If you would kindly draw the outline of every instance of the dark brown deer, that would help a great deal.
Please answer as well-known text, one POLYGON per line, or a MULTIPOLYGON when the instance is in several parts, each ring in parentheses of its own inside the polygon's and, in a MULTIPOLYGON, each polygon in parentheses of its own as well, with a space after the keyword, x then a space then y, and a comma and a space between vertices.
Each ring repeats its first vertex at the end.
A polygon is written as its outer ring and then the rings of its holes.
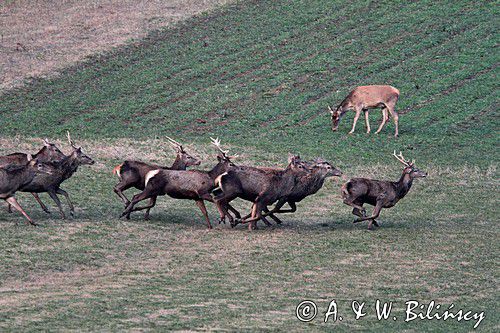
MULTIPOLYGON (((148 208, 148 206, 133 208, 137 203, 146 199, 164 195, 166 194, 173 198, 194 200, 202 212, 206 220, 208 228, 212 229, 204 201, 213 201, 210 193, 215 187, 215 179, 220 175, 227 171, 229 167, 234 165, 227 154, 227 150, 225 151, 220 148, 220 141, 217 139, 212 139, 213 144, 216 145, 220 152, 217 156, 219 162, 210 171, 190 170, 173 170, 161 169, 153 170, 147 173, 145 179, 145 188, 141 193, 134 196, 129 204, 120 216, 130 218, 131 212, 148 208)), ((229 208, 239 217, 239 213, 231 207, 229 208)))
POLYGON ((274 208, 270 212, 266 212, 263 216, 267 216, 271 214, 286 213, 294 213, 297 209, 296 204, 308 196, 312 195, 319 191, 322 187, 326 178, 335 176, 340 177, 343 173, 325 160, 320 158, 318 158, 311 163, 311 173, 299 178, 297 183, 289 195, 280 199, 274 208), (285 203, 289 203, 290 209, 281 209, 285 203))
MULTIPOLYGON (((125 205, 125 208, 131 203, 123 193, 123 191, 133 187, 142 191, 145 187, 145 177, 148 172, 159 169, 172 170, 186 170, 188 167, 200 165, 201 160, 187 153, 180 143, 168 137, 167 138, 173 146, 176 152, 176 158, 170 167, 154 165, 138 161, 125 161, 113 169, 113 173, 117 175, 120 180, 120 182, 114 186, 114 192, 119 196, 125 205)), ((157 197, 151 197, 149 205, 150 207, 146 209, 144 219, 148 220, 149 218, 150 209, 155 205, 157 197)))
POLYGON ((394 109, 399 97, 399 90, 389 85, 371 85, 369 86, 359 86, 349 93, 349 94, 334 111, 328 105, 332 120, 332 130, 336 132, 341 118, 347 111, 351 109, 355 111, 355 115, 352 128, 349 134, 354 132, 358 119, 362 111, 364 112, 366 125, 367 129, 367 133, 370 133, 370 128, 368 110, 381 107, 383 116, 382 121, 376 133, 377 135, 381 130, 389 118, 389 112, 391 115, 395 125, 395 136, 399 136, 398 127, 398 114, 394 109))
MULTIPOLYGON (((289 155, 289 163, 286 169, 261 168, 245 166, 237 167, 233 167, 226 173, 221 175, 217 180, 217 184, 220 191, 214 194, 214 200, 221 216, 221 220, 224 220, 227 212, 225 208, 231 201, 238 197, 245 200, 253 202, 251 215, 249 219, 245 219, 238 222, 245 223, 249 223, 249 230, 255 229, 257 221, 262 219, 267 225, 271 225, 263 216, 262 212, 267 210, 267 207, 282 198, 289 196, 294 187, 298 183, 299 178, 310 172, 306 163, 300 160, 300 157, 295 155, 289 155)), ((231 225, 234 226, 234 221, 230 218, 231 225)))
POLYGON ((5 165, 12 164, 16 164, 20 165, 28 163, 28 155, 30 155, 32 159, 35 159, 42 163, 45 162, 52 161, 56 162, 61 160, 66 156, 59 149, 55 144, 51 143, 46 139, 43 140, 44 146, 36 154, 16 153, 8 154, 10 155, 0 156, 0 167, 5 165))
POLYGON ((62 161, 54 162, 48 162, 53 168, 52 174, 40 174, 33 178, 31 182, 25 184, 18 189, 22 192, 41 193, 48 193, 58 207, 62 219, 66 218, 63 208, 57 194, 63 195, 66 199, 70 208, 70 213, 73 218, 74 214, 74 207, 67 192, 60 188, 61 184, 72 176, 77 170, 80 165, 93 165, 95 162, 88 156, 84 154, 81 147, 77 147, 71 139, 69 132, 67 134, 69 142, 73 150, 71 154, 65 157, 62 161))
MULTIPOLYGON (((12 164, 23 165, 27 164, 29 160, 28 157, 35 159, 40 162, 57 162, 62 160, 66 156, 59 149, 55 144, 49 142, 47 138, 43 140, 44 146, 36 154, 32 155, 24 153, 14 153, 4 156, 0 156, 0 166, 5 165, 12 164)), ((35 199, 46 213, 51 213, 44 204, 39 197, 37 193, 31 193, 35 199)), ((12 213, 11 206, 9 203, 8 208, 8 212, 12 213)))
POLYGON ((417 178, 426 177, 427 173, 422 171, 415 167, 415 163, 405 160, 401 152, 398 156, 394 150, 393 156, 404 165, 403 173, 399 181, 394 182, 390 181, 382 181, 363 178, 355 178, 343 185, 341 194, 345 204, 353 207, 352 213, 360 218, 355 220, 354 223, 369 220, 368 229, 373 231, 373 225, 379 226, 375 219, 379 217, 380 212, 382 208, 388 208, 392 207, 408 193, 412 185, 413 179, 417 178), (375 206, 372 216, 366 217, 366 211, 362 205, 366 203, 375 206))
POLYGON ((36 175, 41 173, 50 174, 53 172, 53 167, 39 162, 35 159, 31 159, 31 155, 28 155, 28 163, 21 165, 12 164, 6 166, 0 167, 0 199, 4 200, 11 205, 17 210, 23 214, 31 225, 37 225, 27 214, 17 201, 14 195, 18 189, 32 181, 36 175))

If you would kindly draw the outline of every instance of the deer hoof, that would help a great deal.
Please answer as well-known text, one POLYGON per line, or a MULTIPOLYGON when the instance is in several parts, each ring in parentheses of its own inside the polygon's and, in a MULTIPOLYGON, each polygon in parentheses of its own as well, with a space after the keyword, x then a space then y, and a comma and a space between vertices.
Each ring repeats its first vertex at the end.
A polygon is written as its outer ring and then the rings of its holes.
POLYGON ((29 221, 30 225, 35 226, 39 226, 39 224, 38 224, 33 221, 29 221))

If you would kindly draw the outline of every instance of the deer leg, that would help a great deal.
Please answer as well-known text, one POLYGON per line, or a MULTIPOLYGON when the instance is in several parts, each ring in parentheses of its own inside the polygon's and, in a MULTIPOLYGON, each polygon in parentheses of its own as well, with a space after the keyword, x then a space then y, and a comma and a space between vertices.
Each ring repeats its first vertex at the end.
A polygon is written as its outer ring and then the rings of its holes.
POLYGON ((385 125, 389 117, 388 115, 388 111, 386 107, 385 106, 382 110, 382 120, 379 126, 379 127, 375 133, 378 134, 382 129, 385 125))
MULTIPOLYGON (((261 216, 261 220, 266 224, 266 226, 270 227, 273 225, 263 216, 261 216)), ((268 212, 270 211, 266 208, 268 207, 265 207, 263 208, 264 212, 268 212)), ((281 221, 280 222, 281 224, 281 221)))
POLYGON ((144 191, 140 193, 135 195, 134 195, 130 203, 125 209, 120 216, 120 218, 125 216, 127 220, 131 218, 130 217, 131 212, 135 211, 134 206, 139 202, 146 199, 151 197, 151 194, 144 191))
POLYGON ((39 204, 44 212, 49 214, 51 213, 45 205, 41 200, 37 193, 33 193, 33 192, 31 193, 35 199, 39 204))
POLYGON ((356 108, 355 111, 356 113, 353 121, 353 125, 351 131, 348 133, 351 134, 354 132, 356 125, 357 122, 360 116, 361 110, 360 108, 356 108))
POLYGON ((365 121, 367 129, 367 134, 370 133, 371 130, 369 122, 369 115, 368 110, 362 110, 364 111, 365 121))
POLYGON ((131 203, 123 193, 123 191, 129 188, 129 186, 127 184, 120 182, 116 185, 115 185, 113 189, 114 191, 120 198, 125 205, 125 207, 129 205, 131 203))
POLYGON ((39 224, 37 224, 32 220, 18 203, 15 197, 10 197, 6 199, 5 199, 8 203, 21 213, 29 222, 32 225, 36 226, 39 224))
POLYGON ((49 190, 51 191, 48 191, 49 196, 51 197, 56 204, 58 208, 62 219, 66 219, 66 217, 63 208, 59 199, 57 196, 57 195, 54 190, 49 190))
POLYGON ((359 218, 360 219, 355 220, 355 222, 361 222, 366 220, 370 220, 368 227, 368 229, 372 230, 373 228, 373 226, 372 225, 374 220, 379 217, 381 209, 382 209, 382 201, 377 201, 376 205, 373 211, 372 216, 359 218))
POLYGON ((395 137, 398 137, 399 133, 398 126, 398 121, 399 117, 397 113, 394 109, 395 105, 395 103, 394 103, 390 105, 387 105, 387 108, 391 115, 393 119, 395 126, 395 137))
POLYGON ((144 217, 145 220, 149 220, 150 218, 150 209, 155 206, 156 202, 157 196, 153 196, 155 197, 150 198, 150 201, 149 206, 146 211, 144 217))
POLYGON ((65 197, 70 208, 70 214, 73 218, 74 216, 74 206, 69 197, 68 193, 66 191, 59 188, 56 191, 57 194, 60 194, 64 196, 65 197))
POLYGON ((196 202, 196 203, 202 212, 207 222, 208 229, 212 229, 212 228, 208 215, 206 207, 203 200, 199 199, 194 201, 196 202))
MULTIPOLYGON (((355 200, 352 200, 348 198, 343 200, 344 204, 348 205, 354 208, 353 211, 353 215, 354 213, 354 209, 356 209, 364 216, 366 216, 366 211, 360 204, 360 203, 355 200)), ((356 220, 352 222, 354 223, 359 222, 356 220)), ((355 215, 357 215, 356 213, 355 215)))
POLYGON ((12 207, 10 203, 8 203, 7 211, 8 213, 12 213, 12 207))

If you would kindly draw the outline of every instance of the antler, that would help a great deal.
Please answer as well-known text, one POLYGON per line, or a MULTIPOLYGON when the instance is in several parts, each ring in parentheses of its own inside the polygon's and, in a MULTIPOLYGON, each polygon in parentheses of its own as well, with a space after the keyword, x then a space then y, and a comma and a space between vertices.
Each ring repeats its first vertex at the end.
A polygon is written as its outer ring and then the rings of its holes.
POLYGON ((394 149, 393 155, 396 159, 406 166, 408 167, 412 166, 415 162, 415 160, 414 159, 411 163, 408 159, 407 161, 402 154, 402 152, 399 153, 399 155, 396 155, 396 151, 394 149))
POLYGON ((328 108, 331 114, 335 113, 334 112, 330 106, 329 104, 328 107, 328 108))
POLYGON ((173 146, 181 152, 185 151, 184 150, 181 144, 173 139, 167 136, 166 137, 173 146))
POLYGON ((220 139, 219 138, 213 139, 215 138, 210 137, 212 144, 214 144, 223 155, 224 157, 228 157, 227 154, 228 152, 229 154, 229 150, 223 150, 221 147, 220 143, 220 139))
POLYGON ((74 148, 76 147, 76 146, 72 140, 71 139, 69 131, 67 131, 67 136, 69 144, 74 148))

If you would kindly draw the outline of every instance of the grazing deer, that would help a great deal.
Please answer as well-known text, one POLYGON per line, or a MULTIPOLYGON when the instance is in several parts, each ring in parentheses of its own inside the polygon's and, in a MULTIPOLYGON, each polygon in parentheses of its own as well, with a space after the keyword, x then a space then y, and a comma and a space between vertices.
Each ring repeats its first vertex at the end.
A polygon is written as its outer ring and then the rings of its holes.
MULTIPOLYGON (((256 221, 262 219, 267 225, 271 224, 263 217, 262 211, 266 211, 268 206, 280 199, 289 196, 294 187, 300 178, 310 172, 306 162, 301 161, 299 156, 289 155, 289 163, 286 169, 261 168, 245 166, 232 168, 226 173, 221 175, 217 180, 217 184, 220 191, 214 194, 214 200, 221 216, 221 220, 225 220, 226 212, 225 207, 231 201, 238 197, 245 200, 253 202, 250 218, 239 221, 242 223, 249 223, 249 230, 256 229, 256 221)), ((230 217, 231 226, 235 225, 230 217)))
MULTIPOLYGON (((49 162, 54 162, 61 161, 65 156, 59 149, 55 144, 49 142, 47 138, 43 140, 44 146, 40 151, 33 155, 31 157, 42 163, 49 162)), ((8 155, 0 157, 0 166, 5 165, 12 164, 21 165, 25 165, 29 162, 28 158, 28 154, 22 153, 13 153, 8 155)), ((37 193, 31 193, 35 199, 46 213, 51 213, 44 204, 39 197, 37 193)), ((8 208, 9 213, 13 212, 9 203, 8 208)))
POLYGON ((369 220, 368 229, 373 231, 373 225, 379 226, 375 219, 379 217, 380 212, 382 208, 389 208, 393 206, 408 193, 412 185, 413 179, 417 178, 426 177, 427 173, 422 171, 415 167, 415 162, 406 161, 401 152, 398 156, 394 150, 393 156, 405 166, 401 178, 397 182, 373 180, 364 178, 354 178, 342 186, 342 190, 341 194, 345 204, 353 207, 352 213, 360 218, 355 220, 354 223, 369 220), (366 211, 362 205, 366 203, 375 206, 372 216, 366 217, 366 211))
MULTIPOLYGON (((145 181, 145 189, 139 194, 135 195, 120 217, 125 217, 129 220, 131 212, 143 209, 147 209, 149 206, 134 208, 137 203, 143 200, 167 194, 173 198, 194 200, 202 212, 206 220, 208 228, 212 228, 204 202, 204 200, 214 202, 210 194, 215 187, 215 179, 219 176, 227 171, 229 167, 234 166, 227 154, 229 152, 221 149, 219 139, 212 139, 212 143, 218 148, 220 152, 217 156, 219 162, 210 171, 190 170, 176 170, 158 169, 150 171, 146 174, 145 181)), ((239 213, 230 206, 230 208, 238 217, 239 213)))
MULTIPOLYGON (((201 160, 187 153, 179 142, 167 137, 169 141, 173 146, 176 152, 176 158, 171 167, 149 164, 138 161, 125 161, 113 169, 113 173, 117 175, 120 180, 120 182, 114 186, 114 192, 119 196, 125 205, 125 208, 131 203, 123 193, 123 191, 133 187, 142 191, 145 187, 145 179, 148 172, 159 169, 170 170, 186 170, 188 167, 200 165, 201 160)), ((156 203, 156 197, 151 197, 149 205, 150 207, 146 209, 144 219, 149 220, 149 214, 150 210, 156 203)))
POLYGON ((24 185, 32 181, 35 176, 39 173, 51 174, 53 171, 53 167, 42 163, 35 159, 31 159, 31 155, 27 155, 28 160, 27 164, 21 165, 12 164, 6 166, 0 167, 0 199, 4 200, 11 205, 17 210, 23 214, 31 225, 37 225, 27 214, 19 204, 14 196, 15 192, 24 185))
POLYGON ((343 173, 324 159, 318 158, 311 164, 311 173, 307 174, 300 178, 295 186, 289 195, 280 199, 276 205, 270 212, 266 212, 263 216, 279 213, 293 213, 297 210, 296 204, 308 196, 315 194, 323 185, 326 178, 335 176, 340 177, 343 173), (290 209, 281 209, 285 203, 289 203, 290 209))
POLYGON ((395 125, 395 136, 398 137, 398 114, 394 109, 399 97, 399 90, 389 85, 371 85, 369 86, 359 86, 349 93, 349 94, 334 111, 328 105, 332 120, 332 130, 336 132, 341 118, 347 111, 352 109, 355 111, 355 115, 352 128, 349 134, 354 132, 358 119, 362 111, 364 112, 366 125, 367 129, 367 133, 370 133, 369 117, 368 110, 381 107, 383 116, 382 121, 376 133, 377 135, 386 123, 389 118, 389 112, 391 115, 395 125))
POLYGON ((53 172, 50 174, 40 174, 35 177, 29 182, 19 188, 19 191, 23 192, 42 193, 48 193, 56 204, 59 210, 62 219, 66 218, 63 208, 57 194, 63 195, 66 199, 70 208, 70 213, 73 218, 74 214, 74 207, 67 192, 59 187, 63 182, 71 177, 77 170, 80 165, 93 165, 95 162, 88 156, 84 154, 81 147, 77 147, 71 139, 69 132, 67 132, 68 141, 73 149, 72 153, 61 161, 57 162, 48 162, 53 168, 53 172))

